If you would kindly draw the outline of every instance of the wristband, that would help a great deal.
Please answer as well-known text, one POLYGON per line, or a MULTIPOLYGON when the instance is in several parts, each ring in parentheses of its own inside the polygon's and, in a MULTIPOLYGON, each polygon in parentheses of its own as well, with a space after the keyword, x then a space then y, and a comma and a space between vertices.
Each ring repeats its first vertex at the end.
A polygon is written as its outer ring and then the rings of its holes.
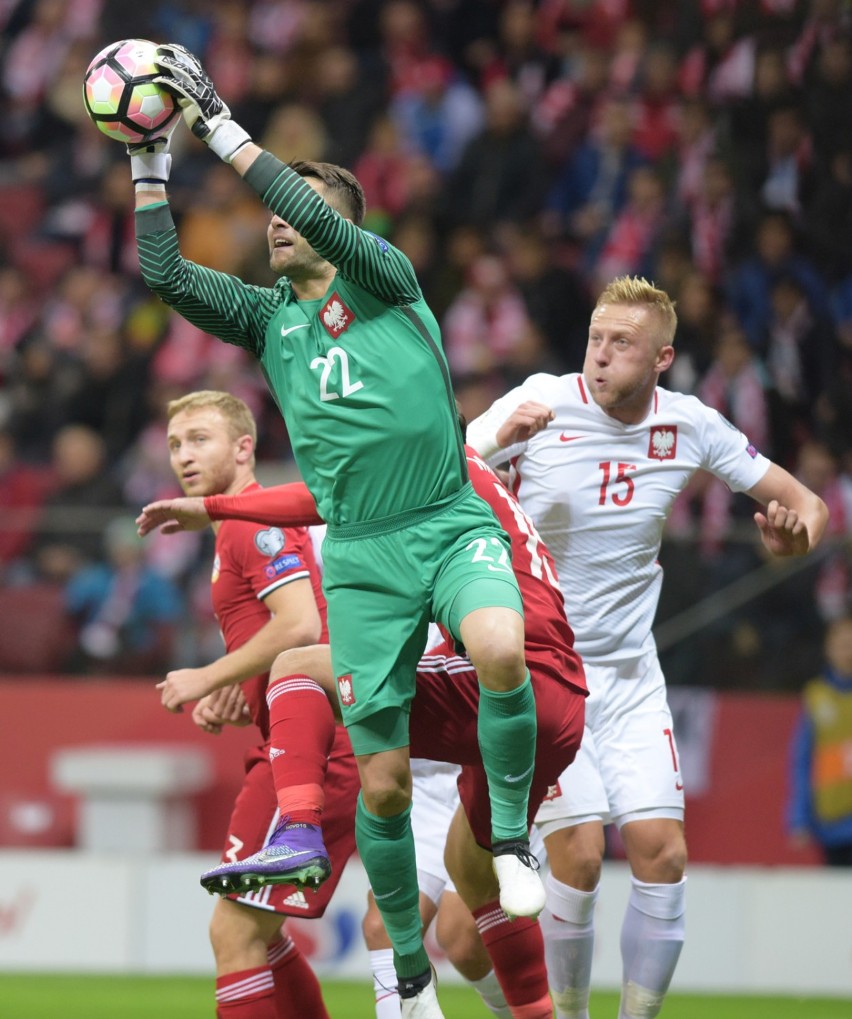
POLYGON ((231 120, 224 120, 214 129, 205 141, 209 148, 224 161, 230 163, 239 150, 252 141, 250 135, 242 128, 231 120))
POLYGON ((144 151, 131 154, 130 159, 131 178, 135 184, 138 181, 158 181, 165 183, 169 178, 172 156, 166 152, 156 152, 144 151))

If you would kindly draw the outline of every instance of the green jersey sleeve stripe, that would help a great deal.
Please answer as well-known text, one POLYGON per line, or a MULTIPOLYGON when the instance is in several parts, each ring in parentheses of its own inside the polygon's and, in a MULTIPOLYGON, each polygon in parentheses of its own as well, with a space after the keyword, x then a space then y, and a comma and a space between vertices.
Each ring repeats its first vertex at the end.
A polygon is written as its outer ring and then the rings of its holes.
POLYGON ((181 257, 176 232, 169 209, 157 205, 138 210, 136 217, 137 239, 141 274, 147 285, 167 304, 200 329, 247 350, 260 357, 263 351, 265 325, 277 305, 277 296, 274 290, 246 285, 236 277, 200 266, 181 257))
POLYGON ((366 232, 341 216, 298 174, 268 152, 263 152, 245 175, 245 181, 257 190, 267 207, 301 234, 324 259, 336 266, 341 275, 362 287, 387 304, 406 305, 422 298, 421 290, 409 258, 391 244, 366 232))

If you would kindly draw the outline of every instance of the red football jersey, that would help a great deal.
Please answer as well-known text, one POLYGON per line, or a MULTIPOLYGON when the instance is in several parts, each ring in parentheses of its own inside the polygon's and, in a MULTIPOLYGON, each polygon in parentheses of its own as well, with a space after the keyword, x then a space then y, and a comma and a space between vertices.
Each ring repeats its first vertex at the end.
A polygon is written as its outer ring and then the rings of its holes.
POLYGON ((566 618, 563 597, 558 584, 556 569, 550 554, 531 520, 523 510, 515 497, 471 447, 466 446, 467 464, 474 489, 491 507, 501 525, 511 539, 513 571, 518 582, 524 605, 525 651, 526 664, 546 669, 580 692, 588 691, 579 657, 573 649, 574 636, 566 618))
MULTIPOLYGON (((308 530, 301 527, 282 528, 236 520, 225 520, 216 534, 215 555, 211 580, 212 603, 228 653, 244 644, 271 618, 263 599, 274 590, 297 579, 310 579, 322 622, 321 641, 327 642, 326 606, 321 587, 321 580, 308 530)), ((266 739, 269 735, 269 720, 265 696, 268 672, 245 680, 241 685, 253 719, 266 739)), ((249 491, 261 488, 256 483, 244 490, 249 491)))

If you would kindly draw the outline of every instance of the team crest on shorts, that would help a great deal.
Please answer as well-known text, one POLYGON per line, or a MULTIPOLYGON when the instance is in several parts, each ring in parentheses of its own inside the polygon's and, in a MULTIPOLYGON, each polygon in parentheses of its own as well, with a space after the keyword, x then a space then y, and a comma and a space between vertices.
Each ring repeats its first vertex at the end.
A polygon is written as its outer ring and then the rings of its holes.
POLYGON ((355 703, 356 699, 354 693, 351 674, 347 674, 337 677, 337 682, 341 704, 344 706, 349 706, 355 703))
POLYGON ((561 788, 558 781, 553 785, 548 786, 547 792, 543 798, 543 802, 555 800, 562 795, 561 788))
POLYGON ((654 459, 662 460, 675 458, 677 442, 677 425, 668 426, 652 426, 650 433, 648 456, 654 459))
POLYGON ((319 313, 321 322, 332 338, 338 338, 351 324, 355 319, 354 313, 347 307, 338 294, 334 292, 319 313))

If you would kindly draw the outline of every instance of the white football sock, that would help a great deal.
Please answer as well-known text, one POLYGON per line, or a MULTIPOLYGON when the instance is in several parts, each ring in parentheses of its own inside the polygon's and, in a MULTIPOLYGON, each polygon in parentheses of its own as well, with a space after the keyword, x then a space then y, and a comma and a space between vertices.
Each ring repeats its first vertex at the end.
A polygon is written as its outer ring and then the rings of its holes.
POLYGON ((398 982, 393 959, 393 950, 389 948, 378 950, 370 950, 368 954, 373 978, 376 1006, 376 1019, 400 1019, 400 1001, 397 991, 398 982))
POLYGON ((548 904, 540 918, 544 942, 549 984, 556 1009, 557 1019, 590 1019, 588 1010, 594 942, 594 911, 599 889, 587 893, 565 884, 548 874, 545 883, 548 904))
POLYGON ((473 989, 477 991, 486 1007, 490 1010, 492 1014, 503 1019, 511 1019, 511 1011, 507 1003, 494 971, 492 969, 486 976, 478 980, 467 981, 473 989))
POLYGON ((621 931, 621 948, 623 964, 623 983, 619 1019, 652 1019, 659 1013, 678 961, 685 937, 685 878, 675 884, 648 884, 631 877, 632 888, 621 931))

